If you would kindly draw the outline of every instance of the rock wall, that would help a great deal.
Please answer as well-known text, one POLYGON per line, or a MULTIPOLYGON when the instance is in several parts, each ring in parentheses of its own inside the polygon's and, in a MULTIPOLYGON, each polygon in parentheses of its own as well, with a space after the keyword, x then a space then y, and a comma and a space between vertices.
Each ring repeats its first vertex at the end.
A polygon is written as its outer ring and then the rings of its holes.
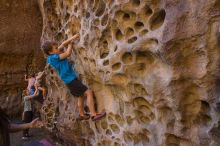
POLYGON ((44 63, 44 59, 43 54, 40 49, 40 40, 42 29, 42 17, 38 5, 37 1, 31 0, 20 0, 19 2, 11 0, 0 0, 0 28, 1 32, 0 41, 0 103, 2 108, 6 109, 9 115, 14 116, 21 113, 22 108, 21 99, 22 90, 26 88, 26 85, 24 81, 24 73, 30 73, 37 72, 41 69, 43 69, 44 63))
POLYGON ((68 145, 123 146, 143 145, 150 146, 215 146, 220 145, 219 136, 219 81, 218 77, 219 73, 220 21, 220 2, 216 0, 200 0, 196 1, 186 0, 76 0, 50 0, 40 0, 40 4, 42 13, 44 17, 44 25, 42 37, 42 43, 48 39, 60 42, 79 31, 81 40, 75 44, 72 56, 69 58, 78 73, 82 75, 84 83, 94 90, 98 111, 107 111, 107 117, 99 122, 86 121, 82 122, 76 121, 77 109, 76 98, 72 97, 63 83, 52 68, 46 67, 45 71, 48 90, 48 96, 42 108, 42 118, 47 123, 46 127, 52 132, 63 140, 68 145))

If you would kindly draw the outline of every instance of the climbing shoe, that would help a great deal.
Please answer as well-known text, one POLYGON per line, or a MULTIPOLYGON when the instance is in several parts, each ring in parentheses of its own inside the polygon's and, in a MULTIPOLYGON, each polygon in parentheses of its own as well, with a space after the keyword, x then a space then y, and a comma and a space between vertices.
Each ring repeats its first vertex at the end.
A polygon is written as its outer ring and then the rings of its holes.
POLYGON ((106 116, 106 112, 102 112, 104 113, 98 113, 94 116, 91 117, 92 121, 97 121, 101 119, 106 116))

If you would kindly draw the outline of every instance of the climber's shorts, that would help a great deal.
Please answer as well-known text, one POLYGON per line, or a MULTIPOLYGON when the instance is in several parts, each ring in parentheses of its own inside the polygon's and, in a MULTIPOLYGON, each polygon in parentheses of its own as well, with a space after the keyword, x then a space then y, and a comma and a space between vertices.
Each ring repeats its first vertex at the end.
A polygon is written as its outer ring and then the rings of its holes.
POLYGON ((80 80, 76 79, 67 84, 67 86, 69 89, 72 95, 78 97, 83 96, 86 90, 88 89, 80 80))

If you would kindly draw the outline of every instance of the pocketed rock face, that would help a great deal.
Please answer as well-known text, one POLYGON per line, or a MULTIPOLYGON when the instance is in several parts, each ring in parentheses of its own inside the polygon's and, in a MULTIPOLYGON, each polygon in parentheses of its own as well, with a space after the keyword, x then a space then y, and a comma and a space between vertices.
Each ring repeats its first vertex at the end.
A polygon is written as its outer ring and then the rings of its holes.
POLYGON ((48 67, 45 70, 48 89, 48 96, 42 108, 42 117, 46 121, 48 129, 62 139, 68 145, 123 146, 143 145, 150 146, 216 146, 220 144, 219 139, 219 96, 218 89, 219 83, 218 78, 219 70, 220 24, 220 2, 216 0, 187 1, 183 0, 178 1, 172 0, 101 0, 49 1, 41 1, 41 8, 44 18, 44 25, 42 41, 50 39, 60 42, 78 32, 80 33, 80 40, 77 44, 70 59, 78 73, 82 75, 84 83, 94 90, 99 111, 106 110, 107 117, 97 122, 87 121, 81 122, 77 121, 77 103, 76 98, 72 97, 63 83, 52 68, 48 67))
POLYGON ((33 0, 22 0, 18 1, 8 0, 0 0, 0 29, 1 33, 0 38, 0 106, 5 109, 8 114, 12 116, 20 115, 22 108, 21 100, 22 96, 22 90, 26 88, 26 85, 24 79, 24 74, 37 72, 43 68, 44 64, 44 59, 43 54, 40 49, 40 44, 39 42, 41 34, 42 28, 42 17, 38 5, 37 1, 33 0))

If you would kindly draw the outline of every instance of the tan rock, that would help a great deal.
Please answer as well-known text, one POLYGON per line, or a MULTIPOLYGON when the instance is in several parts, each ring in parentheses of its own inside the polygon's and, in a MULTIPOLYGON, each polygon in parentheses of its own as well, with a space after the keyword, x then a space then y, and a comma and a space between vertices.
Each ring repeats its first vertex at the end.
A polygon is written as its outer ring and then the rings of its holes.
POLYGON ((63 83, 49 66, 45 71, 48 88, 48 96, 42 109, 42 118, 47 123, 46 127, 70 145, 75 143, 79 145, 108 146, 131 146, 135 145, 158 146, 215 146, 220 145, 219 139, 215 138, 220 136, 219 131, 219 111, 215 109, 219 95, 215 91, 216 86, 215 82, 219 73, 219 48, 220 4, 218 0, 195 1, 183 0, 89 0, 82 1, 78 0, 72 1, 50 0, 41 1, 44 19, 44 26, 42 38, 42 42, 49 39, 59 42, 78 32, 80 33, 80 41, 76 43, 74 51, 70 59, 78 73, 83 75, 83 82, 93 89, 96 97, 98 111, 106 110, 107 118, 95 123, 91 121, 80 122, 76 120, 77 112, 76 98, 72 97, 63 83))

